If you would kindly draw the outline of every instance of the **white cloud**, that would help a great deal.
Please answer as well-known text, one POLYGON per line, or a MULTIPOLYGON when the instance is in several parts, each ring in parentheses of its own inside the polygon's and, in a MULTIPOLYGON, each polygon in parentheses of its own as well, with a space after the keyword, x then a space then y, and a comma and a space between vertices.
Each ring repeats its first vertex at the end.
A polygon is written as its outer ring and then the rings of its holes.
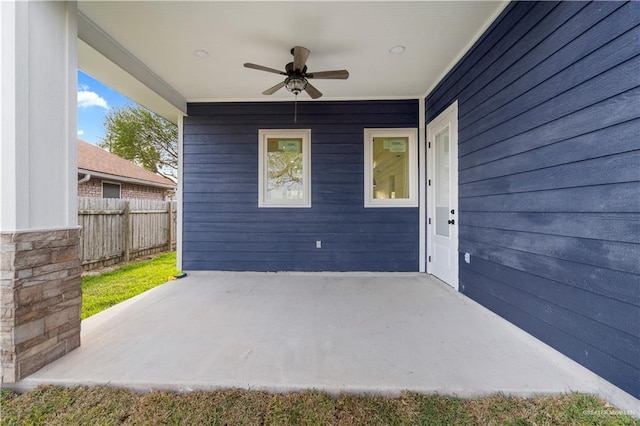
POLYGON ((106 100, 96 93, 88 90, 84 90, 84 88, 80 89, 77 94, 78 108, 87 108, 95 106, 101 107, 107 109, 109 108, 106 100))
POLYGON ((84 135, 84 131, 82 130, 78 130, 77 132, 77 136, 81 136, 84 135))

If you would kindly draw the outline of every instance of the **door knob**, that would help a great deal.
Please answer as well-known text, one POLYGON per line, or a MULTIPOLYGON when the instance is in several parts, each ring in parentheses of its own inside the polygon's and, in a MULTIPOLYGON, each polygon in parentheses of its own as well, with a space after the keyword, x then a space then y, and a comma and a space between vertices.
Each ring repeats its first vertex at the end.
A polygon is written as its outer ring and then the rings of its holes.
POLYGON ((453 218, 452 220, 448 220, 448 224, 452 224, 451 225, 455 224, 455 220, 453 218))

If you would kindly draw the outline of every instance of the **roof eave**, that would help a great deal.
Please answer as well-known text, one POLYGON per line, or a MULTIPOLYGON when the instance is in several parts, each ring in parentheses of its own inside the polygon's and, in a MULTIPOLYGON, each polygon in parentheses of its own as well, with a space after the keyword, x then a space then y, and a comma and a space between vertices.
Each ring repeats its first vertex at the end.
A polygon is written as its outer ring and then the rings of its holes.
POLYGON ((175 189, 177 186, 177 184, 170 185, 146 180, 122 176, 99 172, 87 169, 78 168, 78 173, 87 174, 91 174, 92 177, 96 177, 104 179, 109 179, 115 181, 123 182, 166 189, 175 189))

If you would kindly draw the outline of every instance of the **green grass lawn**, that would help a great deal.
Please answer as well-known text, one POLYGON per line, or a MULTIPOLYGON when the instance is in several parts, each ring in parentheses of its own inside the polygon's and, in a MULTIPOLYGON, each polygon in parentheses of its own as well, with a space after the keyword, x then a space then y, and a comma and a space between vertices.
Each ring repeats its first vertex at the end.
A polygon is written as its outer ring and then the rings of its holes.
POLYGON ((176 274, 176 252, 171 252, 151 260, 132 263, 121 267, 114 271, 92 276, 86 276, 82 278, 82 289, 83 293, 82 308, 82 319, 86 318, 141 293, 166 282, 176 274))
POLYGON ((21 395, 5 390, 1 396, 2 425, 55 425, 136 424, 218 425, 464 425, 638 425, 633 418, 593 397, 578 393, 558 396, 548 396, 529 399, 513 398, 500 395, 469 400, 440 396, 426 396, 413 393, 404 393, 398 398, 342 394, 337 397, 314 391, 285 394, 273 394, 257 391, 233 390, 182 393, 160 392, 141 393, 105 387, 81 388, 42 387, 21 395))

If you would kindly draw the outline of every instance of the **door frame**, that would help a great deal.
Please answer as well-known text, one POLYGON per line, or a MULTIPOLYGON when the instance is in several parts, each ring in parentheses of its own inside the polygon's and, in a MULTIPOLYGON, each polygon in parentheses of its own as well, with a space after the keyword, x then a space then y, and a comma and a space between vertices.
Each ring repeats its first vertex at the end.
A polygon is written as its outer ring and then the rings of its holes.
POLYGON ((455 171, 450 182, 451 187, 450 192, 451 198, 455 203, 455 213, 452 218, 456 221, 454 226, 451 226, 451 236, 452 246, 451 250, 455 253, 452 260, 451 266, 453 270, 452 277, 452 282, 446 284, 453 286, 452 287, 459 292, 459 235, 458 237, 459 217, 458 180, 458 101, 456 100, 436 117, 429 122, 426 127, 427 138, 427 171, 427 184, 426 188, 427 196, 427 224, 426 228, 427 254, 427 273, 433 274, 433 265, 429 260, 433 254, 434 249, 432 236, 435 229, 435 186, 428 184, 434 179, 435 165, 433 140, 435 135, 434 132, 441 127, 445 121, 450 122, 450 157, 453 161, 455 171))

